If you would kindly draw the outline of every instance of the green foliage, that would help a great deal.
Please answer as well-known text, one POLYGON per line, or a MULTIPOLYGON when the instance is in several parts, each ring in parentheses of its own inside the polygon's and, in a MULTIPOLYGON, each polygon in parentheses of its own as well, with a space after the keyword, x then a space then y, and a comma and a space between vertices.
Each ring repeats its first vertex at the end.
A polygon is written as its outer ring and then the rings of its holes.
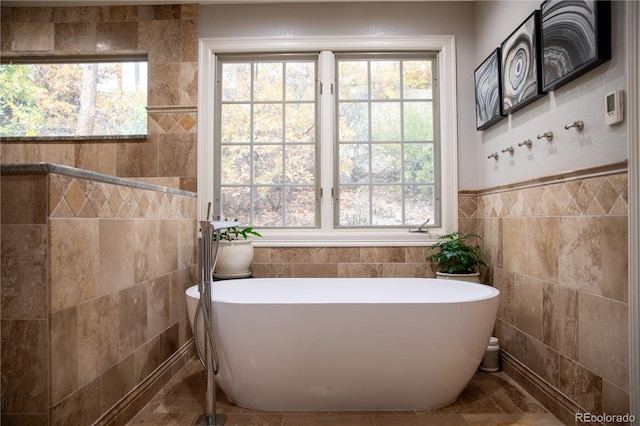
POLYGON ((78 63, 58 64, 4 64, 0 66, 0 136, 65 136, 120 135, 147 134, 147 90, 140 78, 146 71, 146 64, 142 63, 129 64, 136 68, 124 73, 122 63, 82 64, 78 63), (95 67, 97 71, 91 80, 83 81, 83 71, 89 67, 95 67), (96 96, 83 96, 95 92, 96 96), (81 126, 80 122, 91 125, 81 126))
MULTIPOLYGON (((220 240, 223 241, 245 240, 249 239, 251 235, 258 237, 263 237, 259 232, 255 231, 253 227, 230 227, 223 229, 220 233, 220 240)), ((212 240, 215 241, 217 240, 217 233, 212 233, 212 240)), ((225 222, 229 220, 225 218, 225 222)), ((234 221, 238 221, 235 218, 234 221)))
POLYGON ((486 265, 482 258, 481 249, 479 245, 473 245, 466 243, 471 238, 482 238, 475 234, 465 234, 457 231, 449 234, 442 235, 432 247, 428 249, 433 250, 440 250, 428 256, 427 260, 437 263, 437 271, 454 274, 465 274, 477 272, 476 268, 481 265, 486 265))

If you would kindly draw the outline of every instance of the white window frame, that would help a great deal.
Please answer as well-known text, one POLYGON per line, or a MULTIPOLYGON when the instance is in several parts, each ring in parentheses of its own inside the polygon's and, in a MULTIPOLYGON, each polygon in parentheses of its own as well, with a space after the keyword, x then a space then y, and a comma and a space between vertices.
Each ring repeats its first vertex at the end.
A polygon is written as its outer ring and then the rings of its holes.
MULTIPOLYGON (((457 229, 458 210, 457 133, 456 58, 455 35, 426 35, 422 36, 371 36, 265 37, 231 38, 200 38, 199 43, 198 147, 197 180, 198 204, 198 220, 206 220, 209 202, 213 205, 214 159, 214 123, 216 79, 216 55, 226 53, 256 53, 328 51, 400 51, 417 50, 438 52, 438 87, 440 103, 441 228, 430 228, 430 233, 409 233, 407 228, 371 229, 333 229, 333 201, 330 195, 333 176, 333 146, 324 142, 334 136, 333 119, 323 121, 323 117, 332 116, 333 100, 330 91, 324 90, 320 100, 321 116, 320 140, 321 184, 324 194, 321 205, 321 222, 324 228, 307 230, 293 229, 260 229, 264 237, 253 241, 256 246, 416 246, 431 245, 437 236, 457 229), (330 229, 326 229, 326 224, 331 224, 330 229)), ((333 54, 320 54, 319 66, 321 76, 332 67, 333 54)), ((330 87, 334 79, 333 75, 321 82, 326 87, 330 87)))

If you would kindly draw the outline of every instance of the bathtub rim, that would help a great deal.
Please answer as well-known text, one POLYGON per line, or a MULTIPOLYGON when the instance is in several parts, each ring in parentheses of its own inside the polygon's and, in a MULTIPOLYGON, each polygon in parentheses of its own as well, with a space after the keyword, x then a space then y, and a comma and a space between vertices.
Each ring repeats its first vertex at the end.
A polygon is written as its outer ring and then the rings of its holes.
MULTIPOLYGON (((214 288, 212 294, 212 298, 215 303, 250 304, 288 305, 293 304, 311 305, 318 304, 447 304, 480 302, 500 296, 500 291, 495 287, 485 284, 445 279, 431 278, 414 278, 372 277, 354 278, 350 277, 342 278, 337 277, 323 278, 291 277, 293 278, 245 278, 214 281, 214 288), (285 280, 315 283, 322 281, 348 281, 360 283, 364 281, 371 285, 371 281, 378 283, 398 280, 420 285, 427 282, 436 282, 444 287, 455 287, 471 289, 475 291, 481 291, 485 294, 474 297, 455 298, 443 300, 402 300, 396 299, 388 300, 372 299, 368 300, 351 298, 342 300, 334 298, 329 299, 325 298, 298 300, 279 299, 273 300, 273 293, 263 299, 256 300, 254 295, 252 300, 241 300, 226 298, 217 298, 219 293, 215 291, 215 286, 233 286, 246 282, 250 282, 254 285, 263 285, 273 282, 281 282, 285 280)), ((200 295, 197 284, 184 290, 187 296, 200 300, 200 295)), ((322 290, 327 290, 327 283, 322 290)), ((371 297, 368 293, 366 296, 371 297)))

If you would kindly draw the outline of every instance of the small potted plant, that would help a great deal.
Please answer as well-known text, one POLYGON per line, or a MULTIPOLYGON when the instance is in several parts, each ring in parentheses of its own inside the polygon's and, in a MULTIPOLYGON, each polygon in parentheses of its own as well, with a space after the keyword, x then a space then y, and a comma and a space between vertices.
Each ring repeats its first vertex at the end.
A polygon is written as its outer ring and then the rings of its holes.
POLYGON ((481 249, 479 245, 472 245, 468 240, 481 237, 475 234, 465 234, 458 231, 448 234, 442 235, 433 246, 428 248, 436 252, 427 257, 427 260, 435 263, 437 270, 436 274, 438 278, 477 282, 480 283, 478 267, 486 264, 482 259, 481 249))
MULTIPOLYGON (((251 227, 230 227, 225 229, 221 230, 220 235, 218 258, 214 270, 214 277, 222 279, 239 278, 248 277, 251 275, 250 268, 254 255, 253 242, 250 236, 261 237, 263 236, 251 227)), ((213 250, 215 251, 217 236, 216 232, 213 235, 213 250)))

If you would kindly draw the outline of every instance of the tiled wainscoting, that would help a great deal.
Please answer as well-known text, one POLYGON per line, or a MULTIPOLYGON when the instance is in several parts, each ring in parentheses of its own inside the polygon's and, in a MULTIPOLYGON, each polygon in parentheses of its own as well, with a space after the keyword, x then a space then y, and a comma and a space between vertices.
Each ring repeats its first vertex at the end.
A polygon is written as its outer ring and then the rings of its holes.
POLYGON ((2 424, 92 424, 103 416, 134 415, 147 401, 125 408, 112 409, 123 397, 142 385, 150 398, 193 355, 191 333, 186 314, 184 289, 190 285, 197 261, 196 250, 197 227, 195 194, 48 164, 2 166, 1 220, 2 274, 1 300, 2 424), (155 387, 148 383, 152 374, 156 383, 155 387))
POLYGON ((628 344, 628 267, 627 182, 626 163, 560 177, 474 193, 461 193, 460 198, 460 227, 482 234, 491 282, 502 292, 495 332, 501 343, 504 370, 557 416, 568 424, 574 424, 574 412, 607 413, 629 413, 628 344))

